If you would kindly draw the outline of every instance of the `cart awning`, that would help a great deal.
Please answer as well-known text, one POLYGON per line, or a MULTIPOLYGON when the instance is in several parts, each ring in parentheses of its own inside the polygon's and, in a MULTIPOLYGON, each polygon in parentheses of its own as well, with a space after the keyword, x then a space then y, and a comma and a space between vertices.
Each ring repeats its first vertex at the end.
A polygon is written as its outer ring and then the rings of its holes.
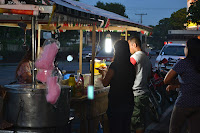
POLYGON ((153 30, 152 29, 151 27, 145 26, 137 23, 127 18, 112 12, 107 11, 93 6, 92 5, 88 5, 77 1, 71 0, 50 0, 52 1, 59 5, 62 5, 63 8, 60 8, 56 11, 65 13, 70 14, 72 14, 74 13, 76 15, 76 14, 80 17, 83 17, 83 18, 87 16, 90 20, 91 19, 98 21, 102 21, 100 20, 106 18, 110 20, 110 25, 124 25, 128 26, 135 27, 149 31, 153 30), (78 15, 78 13, 75 13, 74 12, 72 13, 72 11, 70 12, 71 9, 82 12, 82 14, 78 15), (87 15, 84 16, 83 13, 87 13, 89 14, 89 18, 87 15))
MULTIPOLYGON (((108 26, 110 30, 120 30, 139 31, 137 32, 144 31, 151 32, 153 28, 139 24, 127 18, 114 13, 89 5, 77 1, 69 0, 41 0, 41 4, 36 2, 34 4, 33 0, 24 0, 24 3, 13 4, 3 3, 0 2, 0 25, 4 26, 8 25, 9 26, 17 26, 16 23, 21 22, 25 23, 30 24, 32 15, 38 16, 37 20, 38 24, 43 24, 42 29, 47 30, 55 30, 56 26, 49 25, 49 23, 53 24, 57 23, 61 24, 61 29, 68 30, 92 30, 91 25, 95 23, 96 27, 97 26, 96 30, 108 30, 108 26), (64 27, 63 24, 66 25, 81 24, 85 24, 80 26, 70 26, 64 27), (104 21, 105 27, 101 27, 104 21), (53 10, 53 5, 55 5, 55 10, 53 10)), ((13 1, 19 1, 15 0, 13 1)))

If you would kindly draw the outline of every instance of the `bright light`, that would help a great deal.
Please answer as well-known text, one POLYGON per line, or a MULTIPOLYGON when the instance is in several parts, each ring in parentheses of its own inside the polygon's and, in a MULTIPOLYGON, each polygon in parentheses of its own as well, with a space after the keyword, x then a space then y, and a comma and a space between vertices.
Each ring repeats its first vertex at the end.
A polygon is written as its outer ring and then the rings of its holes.
POLYGON ((112 51, 112 44, 111 35, 109 34, 106 35, 105 44, 105 52, 107 53, 111 53, 112 51))
POLYGON ((68 55, 67 57, 67 61, 71 62, 73 60, 73 56, 72 55, 68 55))

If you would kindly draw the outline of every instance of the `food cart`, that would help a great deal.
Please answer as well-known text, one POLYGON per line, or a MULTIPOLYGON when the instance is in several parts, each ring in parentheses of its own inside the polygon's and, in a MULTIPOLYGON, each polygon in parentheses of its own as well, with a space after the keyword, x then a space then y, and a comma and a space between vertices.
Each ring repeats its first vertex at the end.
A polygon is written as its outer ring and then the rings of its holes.
MULTIPOLYGON (((17 1, 8 0, 7 3, 1 3, 0 8, 0 25, 2 26, 19 27, 18 23, 26 23, 28 29, 32 29, 32 51, 34 63, 37 57, 36 49, 36 32, 38 32, 38 44, 40 44, 40 34, 41 30, 52 31, 57 32, 65 30, 80 30, 80 35, 79 70, 82 74, 82 57, 83 35, 83 30, 92 31, 92 54, 91 77, 91 85, 94 85, 94 70, 95 50, 96 32, 106 30, 122 32, 125 31, 125 39, 127 40, 128 31, 133 31, 142 32, 145 37, 151 32, 151 28, 133 22, 128 19, 116 14, 91 6, 76 1, 68 0, 50 0, 30 1, 26 0, 15 3, 17 1), (101 23, 105 23, 103 28, 101 23)), ((68 126, 70 116, 69 115, 70 108, 74 108, 80 119, 80 133, 90 133, 97 132, 99 120, 103 123, 104 131, 107 131, 106 126, 106 117, 105 113, 107 108, 107 96, 109 89, 109 87, 96 88, 94 92, 95 95, 94 100, 88 100, 84 94, 82 97, 72 97, 70 101, 70 86, 62 86, 62 91, 58 102, 54 105, 47 103, 45 99, 46 89, 45 85, 41 84, 36 84, 35 75, 36 74, 35 65, 33 62, 33 84, 25 85, 13 84, 15 85, 5 85, 7 92, 7 101, 6 109, 8 109, 6 116, 8 121, 14 123, 16 128, 9 131, 28 132, 49 132, 47 133, 56 132, 71 132, 64 128, 68 126)))

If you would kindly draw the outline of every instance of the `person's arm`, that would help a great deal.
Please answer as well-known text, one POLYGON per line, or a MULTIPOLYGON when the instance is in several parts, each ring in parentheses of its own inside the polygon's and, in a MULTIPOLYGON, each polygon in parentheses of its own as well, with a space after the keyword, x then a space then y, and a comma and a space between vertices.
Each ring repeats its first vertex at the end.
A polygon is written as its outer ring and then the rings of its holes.
POLYGON ((179 85, 180 84, 177 79, 174 78, 176 78, 178 74, 172 69, 170 69, 170 70, 166 75, 164 79, 164 84, 177 85, 179 85))
POLYGON ((180 83, 179 83, 178 79, 174 79, 176 78, 178 74, 172 69, 170 69, 170 70, 165 77, 164 82, 165 84, 169 84, 166 88, 167 91, 174 90, 175 90, 175 89, 180 87, 180 83))
POLYGON ((99 71, 102 75, 102 79, 101 80, 104 87, 108 86, 109 85, 112 78, 114 74, 114 70, 112 69, 108 69, 108 72, 107 69, 105 70, 106 69, 102 70, 99 70, 99 71))
POLYGON ((167 92, 169 90, 175 90, 173 89, 178 88, 180 87, 180 83, 177 77, 177 75, 182 75, 185 71, 186 70, 185 67, 185 60, 180 59, 182 60, 176 61, 178 62, 174 65, 172 69, 170 69, 170 70, 165 77, 164 82, 164 83, 170 85, 166 88, 167 92))

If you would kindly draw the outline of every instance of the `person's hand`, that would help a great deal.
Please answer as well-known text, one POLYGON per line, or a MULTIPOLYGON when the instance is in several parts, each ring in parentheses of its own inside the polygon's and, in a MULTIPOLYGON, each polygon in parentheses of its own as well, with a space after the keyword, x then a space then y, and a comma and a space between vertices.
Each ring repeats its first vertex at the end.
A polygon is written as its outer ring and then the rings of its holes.
POLYGON ((95 69, 99 70, 99 73, 102 74, 106 72, 107 71, 107 67, 105 66, 96 68, 95 69))
POLYGON ((177 87, 173 85, 169 85, 166 87, 166 91, 175 90, 177 87))
POLYGON ((104 78, 107 72, 107 68, 108 67, 105 66, 96 68, 95 69, 99 70, 99 73, 102 74, 102 78, 104 78))

